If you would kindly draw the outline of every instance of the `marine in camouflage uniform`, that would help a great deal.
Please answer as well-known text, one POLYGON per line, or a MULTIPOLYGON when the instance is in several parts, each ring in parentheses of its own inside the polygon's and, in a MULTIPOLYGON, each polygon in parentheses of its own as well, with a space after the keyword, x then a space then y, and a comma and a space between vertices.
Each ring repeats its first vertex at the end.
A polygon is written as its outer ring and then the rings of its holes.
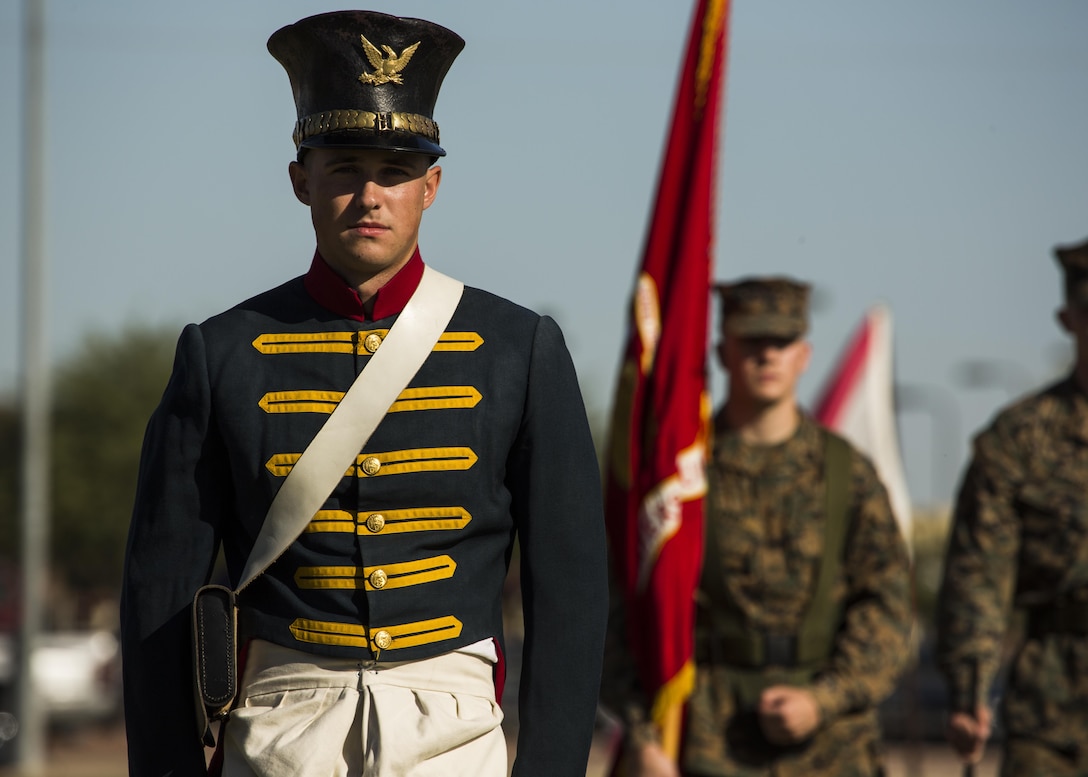
MULTIPOLYGON (((794 390, 808 357, 806 330, 808 287, 784 278, 753 279, 719 287, 723 309, 722 362, 730 372, 730 398, 715 419, 713 449, 708 467, 706 550, 697 611, 696 689, 688 704, 680 768, 684 774, 736 777, 803 775, 869 776, 879 774, 879 729, 875 708, 890 693, 905 662, 911 622, 908 555, 884 489, 868 459, 798 410, 794 390), (814 716, 811 731, 776 732, 772 721, 782 688, 801 691, 814 716), (740 371, 786 373, 776 354, 803 348, 802 359, 786 390, 771 403, 740 371), (773 412, 789 420, 780 440, 755 442, 748 432, 773 412), (729 355, 731 339, 748 355, 747 359, 729 355), (730 412, 738 406, 758 407, 753 416, 730 412)), ((645 765, 644 749, 654 749, 656 732, 647 722, 649 702, 640 691, 632 660, 623 645, 624 613, 618 596, 614 596, 606 660, 605 703, 617 710, 628 726, 628 775, 668 774, 645 765)))
POLYGON ((979 758, 990 728, 990 712, 983 702, 1000 666, 1002 649, 1014 609, 1026 613, 1026 636, 1017 650, 1002 707, 1005 739, 1002 775, 1061 777, 1065 775, 1088 775, 1088 394, 1088 241, 1054 251, 1065 274, 1065 305, 1059 313, 1060 322, 1076 341, 1077 359, 1072 375, 1002 411, 974 441, 973 457, 960 487, 947 554, 938 615, 938 658, 950 688, 949 740, 968 761, 979 758))

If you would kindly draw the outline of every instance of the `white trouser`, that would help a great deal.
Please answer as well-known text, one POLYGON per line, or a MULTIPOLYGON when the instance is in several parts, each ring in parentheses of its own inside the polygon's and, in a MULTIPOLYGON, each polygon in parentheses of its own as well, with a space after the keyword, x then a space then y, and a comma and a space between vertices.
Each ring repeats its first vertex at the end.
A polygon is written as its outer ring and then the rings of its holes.
POLYGON ((459 651, 424 660, 401 662, 368 662, 322 657, 257 640, 250 643, 238 705, 225 725, 223 777, 507 777, 507 748, 501 725, 503 714, 496 702, 492 663, 477 655, 459 651))

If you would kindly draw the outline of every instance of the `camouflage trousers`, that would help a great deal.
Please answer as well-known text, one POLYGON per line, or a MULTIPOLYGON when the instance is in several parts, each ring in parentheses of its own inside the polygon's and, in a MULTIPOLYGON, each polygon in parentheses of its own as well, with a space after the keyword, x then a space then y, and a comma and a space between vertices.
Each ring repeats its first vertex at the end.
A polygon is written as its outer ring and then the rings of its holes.
POLYGON ((1051 634, 1026 640, 1015 660, 1002 705, 1002 720, 1006 733, 1001 777, 1088 777, 1088 640, 1081 636, 1051 634))
POLYGON ((882 772, 879 744, 879 728, 875 711, 871 710, 838 718, 822 726, 812 738, 796 746, 783 747, 770 744, 763 736, 754 710, 737 688, 736 670, 720 666, 698 668, 695 689, 688 705, 681 772, 692 777, 878 777, 882 772))
POLYGON ((1088 742, 1078 752, 1064 753, 1036 740, 1021 738, 1010 738, 1005 742, 1000 777, 1088 777, 1088 742))

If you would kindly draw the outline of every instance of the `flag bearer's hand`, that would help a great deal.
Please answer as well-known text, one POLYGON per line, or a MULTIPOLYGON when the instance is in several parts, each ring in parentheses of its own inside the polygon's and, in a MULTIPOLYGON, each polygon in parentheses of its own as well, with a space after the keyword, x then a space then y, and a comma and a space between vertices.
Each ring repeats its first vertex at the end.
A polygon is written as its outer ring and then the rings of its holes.
POLYGON ((976 763, 981 760, 986 743, 991 734, 992 717, 989 708, 984 704, 978 706, 973 716, 966 712, 955 712, 950 715, 946 730, 947 739, 964 763, 976 763))
POLYGON ((627 770, 623 773, 625 777, 679 777, 680 773, 677 765, 673 759, 669 757, 658 743, 646 743, 634 747, 627 753, 627 770))
POLYGON ((757 712, 760 726, 767 740, 773 744, 782 746, 795 744, 805 741, 816 731, 821 721, 821 712, 814 697, 807 689, 790 686, 780 685, 765 689, 762 693, 757 708, 757 712))

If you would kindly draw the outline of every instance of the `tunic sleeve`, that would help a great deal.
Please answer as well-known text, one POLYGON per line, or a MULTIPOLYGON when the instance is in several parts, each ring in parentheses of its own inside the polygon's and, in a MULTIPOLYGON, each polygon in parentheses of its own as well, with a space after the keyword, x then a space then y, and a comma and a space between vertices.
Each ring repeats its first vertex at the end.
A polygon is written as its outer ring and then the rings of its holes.
POLYGON ((508 461, 507 484, 513 497, 512 507, 520 542, 525 641, 519 700, 520 727, 517 756, 513 769, 514 777, 582 777, 585 773, 597 704, 608 601, 603 508, 598 464, 575 372, 558 326, 548 317, 541 318, 535 336, 521 429, 508 461))
POLYGON ((210 389, 203 337, 198 326, 189 325, 179 341, 172 375, 160 404, 150 420, 143 445, 135 505, 128 537, 122 587, 121 610, 125 715, 129 752, 129 773, 135 777, 202 775, 206 773, 203 747, 197 729, 192 675, 190 609, 196 590, 208 580, 217 552, 221 521, 229 502, 228 467, 212 416, 210 389))

